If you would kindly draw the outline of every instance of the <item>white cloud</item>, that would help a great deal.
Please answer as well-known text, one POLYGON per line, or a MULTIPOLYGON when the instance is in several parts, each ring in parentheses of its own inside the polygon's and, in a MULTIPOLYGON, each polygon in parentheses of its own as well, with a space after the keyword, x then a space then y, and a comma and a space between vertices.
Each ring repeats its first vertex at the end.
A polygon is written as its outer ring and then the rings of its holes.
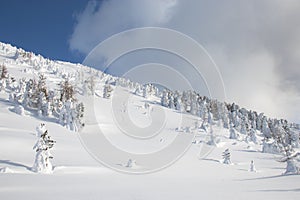
POLYGON ((132 28, 147 26, 157 26, 171 28, 182 32, 194 38, 206 48, 216 62, 220 69, 225 83, 228 99, 248 108, 262 111, 271 116, 278 117, 284 117, 294 121, 300 122, 300 48, 300 0, 288 0, 284 1, 278 0, 245 1, 231 0, 226 1, 206 0, 180 0, 174 1, 168 0, 164 1, 156 0, 129 0, 125 1, 109 0, 102 3, 90 2, 82 13, 78 16, 76 25, 70 41, 70 49, 86 54, 101 41, 118 32, 132 28))
POLYGON ((167 23, 172 16, 172 9, 176 6, 177 2, 176 0, 128 0, 124 1, 118 0, 109 0, 101 3, 94 1, 90 1, 83 12, 77 17, 77 22, 74 31, 70 40, 70 49, 79 51, 80 52, 86 54, 90 51, 99 43, 112 35, 131 28, 146 26, 158 26, 167 23))

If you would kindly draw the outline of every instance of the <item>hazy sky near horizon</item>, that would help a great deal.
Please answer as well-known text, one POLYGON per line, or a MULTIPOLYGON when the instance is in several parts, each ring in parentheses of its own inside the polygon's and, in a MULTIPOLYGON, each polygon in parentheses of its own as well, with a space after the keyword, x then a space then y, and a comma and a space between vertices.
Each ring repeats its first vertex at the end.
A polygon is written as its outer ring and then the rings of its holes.
MULTIPOLYGON (((56 46, 52 44, 48 48, 61 48, 61 55, 45 51, 47 57, 66 60, 77 62, 83 61, 84 57, 97 45, 106 39, 117 33, 134 28, 146 27, 150 26, 168 28, 181 32, 194 39, 205 48, 217 65, 223 78, 227 96, 227 101, 233 101, 247 108, 260 111, 272 117, 285 118, 300 123, 300 8, 300 0, 251 0, 247 1, 231 0, 226 1, 208 0, 121 0, 87 1, 83 0, 68 6, 68 1, 54 1, 55 6, 59 6, 59 2, 63 2, 57 14, 57 22, 61 21, 60 30, 55 31, 64 43, 58 42, 56 46), (60 17, 65 9, 67 16, 60 20, 60 17)), ((41 47, 37 45, 32 50, 39 52, 41 47)), ((36 32, 44 32, 37 24, 36 32)), ((14 20, 14 26, 18 26, 18 20, 14 20)), ((123 63, 127 71, 126 64, 131 63, 127 61, 123 63)), ((48 24, 52 23, 50 18, 48 24)))

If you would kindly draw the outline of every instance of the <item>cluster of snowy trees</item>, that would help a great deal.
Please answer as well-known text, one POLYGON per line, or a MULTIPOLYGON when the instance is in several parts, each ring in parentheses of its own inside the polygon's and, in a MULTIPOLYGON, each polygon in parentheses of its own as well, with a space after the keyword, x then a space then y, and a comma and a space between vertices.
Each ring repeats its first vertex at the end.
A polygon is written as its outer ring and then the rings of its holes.
POLYGON ((7 68, 5 64, 1 64, 3 65, 0 65, 0 92, 3 91, 5 92, 6 91, 10 90, 12 86, 12 83, 15 82, 15 79, 9 75, 7 68))
POLYGON ((261 133, 264 138, 262 151, 266 153, 283 153, 286 158, 294 159, 290 156, 295 154, 295 148, 298 148, 300 144, 299 141, 299 125, 288 123, 288 121, 283 119, 273 119, 269 118, 262 113, 258 113, 254 111, 248 110, 240 107, 234 103, 230 104, 225 102, 222 102, 200 95, 193 91, 178 92, 178 91, 173 92, 169 90, 163 90, 161 97, 161 105, 182 112, 198 116, 204 121, 199 128, 201 128, 207 131, 209 130, 210 125, 218 125, 223 127, 229 129, 229 139, 237 139, 242 138, 247 142, 258 143, 257 133, 261 133))
POLYGON ((61 125, 62 125, 73 131, 77 131, 81 129, 84 125, 83 119, 84 107, 82 103, 78 103, 75 97, 75 90, 74 86, 70 83, 68 79, 63 80, 59 85, 59 90, 50 90, 47 86, 46 82, 46 78, 43 74, 39 74, 38 80, 32 79, 27 80, 23 78, 10 84, 10 89, 9 100, 15 104, 15 111, 20 114, 24 114, 24 110, 32 112, 36 114, 40 117, 52 117, 57 119, 61 125))

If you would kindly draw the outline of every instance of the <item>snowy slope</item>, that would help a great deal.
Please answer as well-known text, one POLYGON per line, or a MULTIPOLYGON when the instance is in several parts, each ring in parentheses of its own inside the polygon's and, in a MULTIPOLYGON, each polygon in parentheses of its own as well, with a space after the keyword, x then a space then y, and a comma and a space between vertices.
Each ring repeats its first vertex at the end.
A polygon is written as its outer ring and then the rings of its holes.
MULTIPOLYGON (((166 115, 164 129, 159 135, 145 140, 137 140, 122 133, 115 121, 114 117, 122 116, 123 102, 113 105, 121 105, 114 108, 117 113, 113 114, 110 100, 102 98, 101 94, 103 82, 99 81, 97 85, 94 106, 96 119, 108 140, 116 146, 127 152, 133 152, 147 153, 161 150, 174 143, 175 138, 179 137, 183 141, 196 141, 180 159, 169 167, 154 173, 138 175, 118 172, 105 166, 94 160, 84 147, 78 133, 67 130, 51 118, 38 117, 29 112, 24 117, 13 112, 14 105, 8 101, 8 92, 0 92, 0 170, 0 199, 129 199, 248 199, 298 199, 300 176, 294 175, 289 176, 281 174, 285 171, 285 164, 275 161, 282 157, 279 155, 261 153, 261 144, 247 143, 243 141, 229 139, 229 131, 215 125, 213 129, 216 136, 220 141, 216 147, 212 147, 204 143, 209 140, 208 134, 196 129, 191 133, 184 131, 175 131, 183 117, 173 110, 162 107, 157 104, 158 99, 150 99, 150 108, 154 114, 162 109, 166 115), (35 128, 40 122, 45 122, 52 138, 57 141, 53 151, 54 158, 52 162, 54 166, 54 174, 36 174, 31 171, 35 153, 32 148, 36 141, 35 128), (230 148, 232 165, 226 165, 222 163, 222 153, 226 148, 230 148), (251 160, 254 160, 257 172, 249 172, 251 160), (209 153, 204 155, 206 148, 209 153)), ((18 63, 14 62, 15 48, 9 46, 5 49, 0 50, 0 63, 5 63, 10 74, 17 78, 28 77, 36 77, 40 71, 44 72, 50 87, 56 87, 65 73, 74 74, 80 69, 87 73, 90 69, 80 65, 62 62, 53 62, 59 72, 53 73, 53 68, 34 69, 33 65, 26 63, 18 63)), ((142 97, 131 94, 126 106, 126 111, 132 122, 138 126, 145 127, 151 124, 153 120, 144 106, 146 100, 142 97)), ((111 158, 109 164, 120 170, 125 167, 128 158, 108 152, 102 152, 111 158)), ((195 116, 185 115, 183 126, 192 126, 198 120, 195 116)), ((141 169, 152 163, 144 163, 142 156, 134 158, 141 169)), ((93 124, 87 120, 87 127, 80 134, 88 134, 88 127, 93 124)), ((116 94, 121 96, 128 94, 128 90, 124 89, 116 94)), ((85 103, 90 103, 85 97, 80 95, 77 97, 85 103)))

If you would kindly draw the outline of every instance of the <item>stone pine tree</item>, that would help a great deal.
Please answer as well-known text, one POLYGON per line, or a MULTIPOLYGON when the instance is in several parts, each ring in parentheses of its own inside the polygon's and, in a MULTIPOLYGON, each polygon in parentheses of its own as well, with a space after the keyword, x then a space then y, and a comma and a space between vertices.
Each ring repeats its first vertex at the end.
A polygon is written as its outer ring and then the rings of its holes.
POLYGON ((104 85, 103 92, 103 98, 105 98, 109 99, 111 96, 111 92, 112 94, 113 89, 109 83, 107 83, 104 85))
POLYGON ((210 132, 209 130, 210 134, 210 139, 207 144, 215 146, 217 146, 217 142, 218 142, 215 135, 211 124, 210 127, 210 132))
POLYGON ((68 100, 74 101, 76 100, 75 95, 75 90, 74 86, 70 83, 68 79, 65 80, 59 84, 60 88, 60 101, 62 102, 66 102, 68 100))
POLYGON ((295 153, 291 154, 289 156, 285 156, 284 158, 279 161, 282 162, 286 162, 286 172, 285 170, 284 174, 300 174, 300 168, 297 166, 296 161, 296 157, 297 157, 299 153, 295 153))
POLYGON ((286 120, 280 120, 275 127, 275 131, 274 136, 277 143, 281 151, 284 155, 284 158, 280 161, 282 162, 286 162, 286 169, 285 174, 299 174, 299 167, 297 167, 296 160, 297 155, 298 157, 298 152, 296 152, 292 145, 293 143, 294 138, 292 136, 290 128, 286 120))
POLYGON ((36 152, 35 160, 32 169, 32 171, 39 173, 52 173, 53 169, 52 165, 50 161, 53 158, 50 152, 50 149, 53 148, 55 141, 51 139, 52 138, 48 135, 48 131, 46 128, 45 124, 41 123, 37 128, 37 135, 38 139, 36 143, 33 148, 36 152))
POLYGON ((230 129, 229 130, 230 134, 229 139, 238 139, 238 135, 235 130, 234 127, 233 123, 230 123, 230 129))
POLYGON ((7 84, 6 81, 8 77, 8 74, 7 69, 5 65, 1 65, 3 66, 0 66, 0 91, 5 90, 7 84))
POLYGON ((224 160, 223 161, 224 164, 231 164, 231 155, 229 149, 226 149, 223 153, 222 155, 224 160))
POLYGON ((83 119, 84 113, 84 107, 83 103, 76 104, 77 100, 75 97, 75 90, 73 85, 67 80, 66 80, 60 84, 61 88, 60 92, 61 92, 60 98, 59 115, 59 123, 67 128, 72 131, 78 131, 85 126, 83 119))
POLYGON ((84 104, 82 103, 80 103, 76 105, 75 115, 76 121, 77 130, 78 130, 82 129, 85 125, 84 118, 84 109, 85 111, 84 104))
POLYGON ((250 163, 250 167, 249 171, 252 172, 256 172, 256 168, 255 167, 254 162, 252 159, 250 163))
POLYGON ((8 74, 7 67, 3 64, 0 68, 1 72, 0 77, 1 81, 3 79, 7 79, 8 78, 8 74))

